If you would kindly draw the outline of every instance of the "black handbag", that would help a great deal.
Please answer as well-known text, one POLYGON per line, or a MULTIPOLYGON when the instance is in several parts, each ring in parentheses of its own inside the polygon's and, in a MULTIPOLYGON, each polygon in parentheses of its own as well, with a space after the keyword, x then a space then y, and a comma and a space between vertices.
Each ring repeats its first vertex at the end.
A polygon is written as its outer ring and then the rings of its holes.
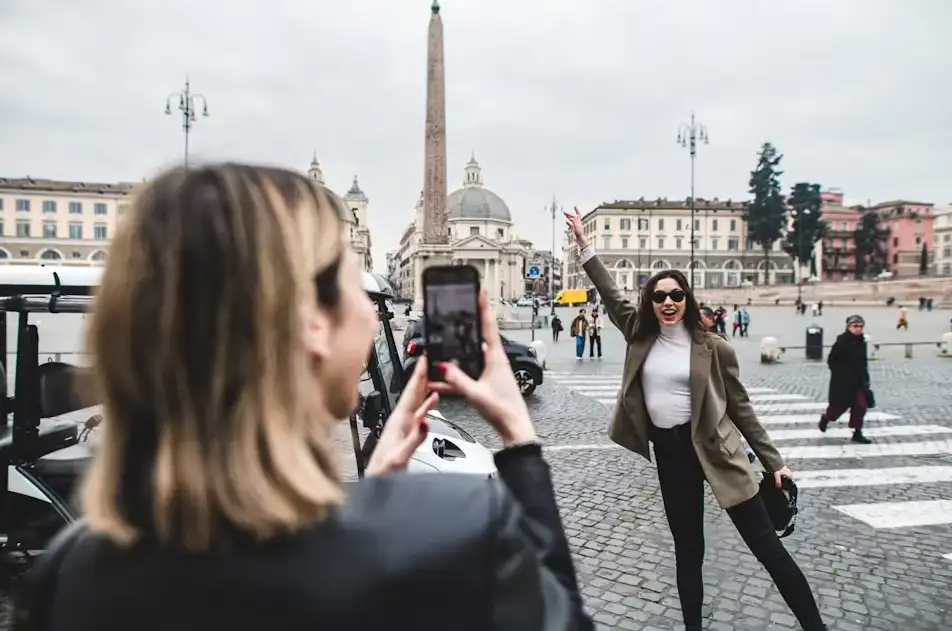
POLYGON ((794 532, 796 519, 799 511, 797 506, 798 492, 797 486, 791 478, 782 477, 781 489, 776 488, 774 474, 765 472, 760 484, 759 494, 766 508, 771 521, 780 538, 786 537, 794 532))
POLYGON ((869 388, 867 387, 866 391, 866 395, 867 407, 871 409, 876 407, 876 401, 874 392, 869 388))

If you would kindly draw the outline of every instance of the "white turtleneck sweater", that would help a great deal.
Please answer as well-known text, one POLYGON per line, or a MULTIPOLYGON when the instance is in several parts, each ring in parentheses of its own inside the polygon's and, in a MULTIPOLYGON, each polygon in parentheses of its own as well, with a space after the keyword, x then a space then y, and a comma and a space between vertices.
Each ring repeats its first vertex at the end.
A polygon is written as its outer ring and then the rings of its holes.
POLYGON ((659 428, 671 428, 691 421, 690 365, 691 353, 691 338, 683 323, 671 326, 661 325, 661 333, 649 352, 643 364, 641 381, 646 407, 652 423, 659 428))

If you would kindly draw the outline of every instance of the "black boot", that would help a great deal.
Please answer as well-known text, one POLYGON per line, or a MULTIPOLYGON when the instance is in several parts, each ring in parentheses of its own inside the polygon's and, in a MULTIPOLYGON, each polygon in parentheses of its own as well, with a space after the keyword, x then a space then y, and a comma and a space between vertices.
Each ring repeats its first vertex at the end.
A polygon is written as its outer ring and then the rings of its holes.
POLYGON ((818 427, 821 432, 825 433, 828 427, 830 421, 824 416, 826 415, 821 415, 820 420, 818 424, 818 427))
POLYGON ((874 441, 863 435, 861 430, 854 430, 851 440, 852 442, 860 444, 870 444, 874 441))

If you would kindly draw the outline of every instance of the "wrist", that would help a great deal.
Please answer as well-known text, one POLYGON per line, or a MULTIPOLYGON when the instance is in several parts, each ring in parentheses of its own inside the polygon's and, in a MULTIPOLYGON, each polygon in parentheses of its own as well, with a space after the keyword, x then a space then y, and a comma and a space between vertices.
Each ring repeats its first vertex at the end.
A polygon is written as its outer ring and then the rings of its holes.
POLYGON ((511 418, 500 424, 501 429, 500 433, 503 443, 504 448, 513 446, 517 444, 533 442, 538 440, 533 426, 527 415, 525 418, 515 422, 511 418))

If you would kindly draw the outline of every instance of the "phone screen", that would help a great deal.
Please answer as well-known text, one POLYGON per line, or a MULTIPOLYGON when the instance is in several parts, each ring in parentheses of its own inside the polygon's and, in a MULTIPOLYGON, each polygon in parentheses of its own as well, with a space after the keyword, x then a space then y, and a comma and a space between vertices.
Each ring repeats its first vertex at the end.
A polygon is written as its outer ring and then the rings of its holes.
POLYGON ((424 323, 426 334, 426 349, 431 380, 441 380, 443 375, 434 368, 437 362, 453 363, 474 379, 478 379, 483 370, 482 333, 478 304, 479 282, 478 272, 471 266, 432 267, 424 271, 424 323))

